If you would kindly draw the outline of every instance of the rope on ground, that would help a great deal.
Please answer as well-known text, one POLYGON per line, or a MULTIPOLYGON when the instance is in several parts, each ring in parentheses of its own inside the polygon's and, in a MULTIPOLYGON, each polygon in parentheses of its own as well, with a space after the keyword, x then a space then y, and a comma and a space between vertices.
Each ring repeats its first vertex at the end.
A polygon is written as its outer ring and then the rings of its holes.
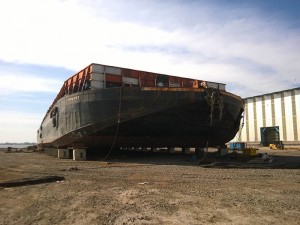
POLYGON ((205 147, 203 152, 204 152, 202 159, 201 159, 195 161, 197 165, 201 163, 199 162, 203 162, 205 159, 207 155, 208 149, 208 147, 209 141, 207 141, 206 147, 205 147))

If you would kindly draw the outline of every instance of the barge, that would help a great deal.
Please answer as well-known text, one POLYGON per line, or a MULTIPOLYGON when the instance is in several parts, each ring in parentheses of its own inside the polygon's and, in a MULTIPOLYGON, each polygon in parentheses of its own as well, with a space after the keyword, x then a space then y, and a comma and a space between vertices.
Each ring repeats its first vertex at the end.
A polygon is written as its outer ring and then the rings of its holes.
POLYGON ((134 147, 213 147, 223 145, 234 138, 239 129, 240 123, 244 109, 243 101, 240 97, 225 90, 225 84, 181 77, 97 64, 93 63, 77 73, 65 81, 58 94, 49 108, 37 132, 37 140, 39 148, 94 148, 103 149, 113 147, 121 148, 134 147))

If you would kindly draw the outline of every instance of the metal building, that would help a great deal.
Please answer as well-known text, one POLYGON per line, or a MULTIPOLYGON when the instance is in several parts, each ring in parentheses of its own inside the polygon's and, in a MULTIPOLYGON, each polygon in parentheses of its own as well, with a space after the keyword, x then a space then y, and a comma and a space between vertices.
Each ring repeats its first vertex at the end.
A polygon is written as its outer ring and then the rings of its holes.
POLYGON ((264 145, 262 146, 267 146, 275 141, 283 141, 284 144, 300 144, 300 87, 296 88, 262 95, 251 97, 245 99, 244 125, 240 133, 239 132, 233 141, 237 141, 264 145))

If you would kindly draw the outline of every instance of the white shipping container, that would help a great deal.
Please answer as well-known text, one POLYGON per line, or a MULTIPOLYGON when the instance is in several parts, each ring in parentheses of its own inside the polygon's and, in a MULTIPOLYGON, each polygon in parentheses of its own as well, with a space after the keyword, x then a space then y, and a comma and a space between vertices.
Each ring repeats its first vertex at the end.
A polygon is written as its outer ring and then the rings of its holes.
POLYGON ((221 90, 225 90, 225 86, 227 85, 224 84, 212 82, 205 82, 207 83, 207 87, 214 88, 221 90))
POLYGON ((123 82, 126 84, 139 85, 139 80, 135 78, 125 77, 123 77, 123 82))
POLYGON ((104 73, 104 66, 102 65, 96 64, 92 64, 92 71, 90 72, 95 73, 104 73))
POLYGON ((104 71, 104 73, 107 73, 117 75, 121 75, 121 73, 122 69, 117 67, 105 66, 104 71))
POLYGON ((104 81, 104 74, 96 73, 92 73, 92 80, 95 81, 104 81))
POLYGON ((91 83, 91 90, 102 89, 104 88, 104 82, 102 81, 98 81, 92 80, 91 83))

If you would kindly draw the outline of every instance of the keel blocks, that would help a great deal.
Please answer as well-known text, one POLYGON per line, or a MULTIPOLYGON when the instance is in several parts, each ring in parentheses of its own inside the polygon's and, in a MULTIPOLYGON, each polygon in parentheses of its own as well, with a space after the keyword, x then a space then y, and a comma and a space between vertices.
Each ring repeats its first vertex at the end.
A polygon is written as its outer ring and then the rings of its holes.
POLYGON ((182 148, 182 153, 185 154, 190 154, 191 150, 191 148, 185 147, 186 148, 182 148))
POLYGON ((171 153, 175 153, 176 152, 175 147, 168 147, 168 152, 171 153))
POLYGON ((73 149, 73 160, 78 161, 82 161, 86 160, 86 150, 84 149, 73 149))
POLYGON ((69 157, 69 149, 58 149, 57 154, 58 152, 58 159, 69 159, 70 155, 69 157))

